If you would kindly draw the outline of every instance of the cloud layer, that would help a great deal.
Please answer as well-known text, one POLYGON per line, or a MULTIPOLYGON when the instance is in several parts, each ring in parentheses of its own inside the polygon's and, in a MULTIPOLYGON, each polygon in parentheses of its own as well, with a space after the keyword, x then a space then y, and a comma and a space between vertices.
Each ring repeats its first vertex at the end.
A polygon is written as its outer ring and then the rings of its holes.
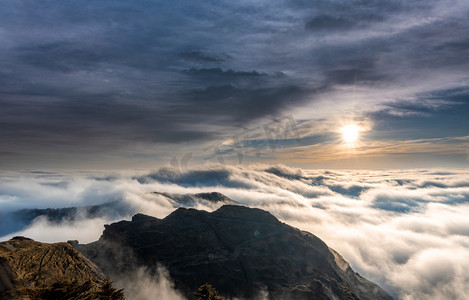
MULTIPOLYGON (((176 169, 161 169, 151 173, 141 172, 92 175, 81 173, 60 174, 56 173, 37 174, 22 173, 19 181, 12 180, 20 174, 3 173, 0 187, 0 199, 2 206, 12 212, 15 208, 38 207, 59 207, 107 203, 111 201, 120 201, 130 207, 129 216, 135 212, 142 212, 161 218, 167 215, 176 207, 184 205, 212 211, 222 204, 194 196, 191 201, 174 201, 187 198, 192 194, 215 191, 223 194, 240 204, 267 210, 286 223, 314 233, 344 256, 356 271, 379 284, 399 299, 464 299, 469 285, 469 246, 467 239, 469 232, 469 174, 466 170, 444 169, 401 171, 328 171, 295 169, 282 166, 253 165, 244 167, 226 167, 214 166, 180 172, 176 169), (180 197, 170 197, 175 194, 186 194, 180 197)), ((60 224, 52 224, 41 218, 36 219, 32 225, 21 232, 11 233, 2 240, 20 233, 42 241, 60 241, 77 238, 82 242, 90 242, 98 238, 103 229, 103 224, 119 218, 109 216, 84 220, 68 220, 60 224)))

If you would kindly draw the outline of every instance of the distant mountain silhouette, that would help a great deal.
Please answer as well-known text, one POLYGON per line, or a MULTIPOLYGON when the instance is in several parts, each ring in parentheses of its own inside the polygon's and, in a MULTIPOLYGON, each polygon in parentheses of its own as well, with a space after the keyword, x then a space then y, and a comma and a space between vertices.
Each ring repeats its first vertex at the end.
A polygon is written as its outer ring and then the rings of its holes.
POLYGON ((92 244, 74 246, 99 266, 107 275, 125 274, 141 266, 145 266, 155 271, 159 263, 168 269, 177 289, 189 297, 201 285, 207 282, 213 285, 224 297, 255 298, 261 291, 268 292, 270 299, 347 299, 382 300, 393 299, 384 290, 354 272, 343 258, 313 234, 296 229, 281 222, 269 213, 259 209, 230 205, 226 205, 211 213, 193 209, 179 208, 162 220, 141 214, 135 215, 131 221, 123 221, 107 225, 100 239, 92 244))
POLYGON ((36 209, 23 209, 0 214, 0 237, 10 233, 17 232, 29 226, 35 218, 42 216, 52 223, 59 223, 65 221, 72 221, 77 219, 90 218, 106 217, 115 219, 119 219, 132 214, 132 210, 124 203, 120 201, 114 201, 98 205, 75 207, 36 209))
MULTIPOLYGON (((59 208, 47 208, 41 209, 35 208, 29 209, 22 209, 10 212, 0 212, 0 236, 4 236, 8 234, 20 231, 28 227, 38 217, 43 217, 48 221, 52 223, 60 223, 64 221, 72 221, 84 219, 104 217, 104 218, 117 219, 128 217, 134 214, 136 211, 123 201, 118 200, 96 205, 59 208)), ((191 207, 195 206, 199 203, 216 204, 236 204, 237 202, 218 192, 209 192, 188 194, 166 193, 154 192, 155 195, 161 195, 167 198, 175 208, 183 206, 186 207, 191 207)))
POLYGON ((178 207, 182 206, 189 207, 196 205, 198 203, 202 203, 207 202, 205 203, 222 204, 236 204, 237 202, 222 194, 218 192, 210 192, 190 194, 165 193, 158 192, 154 192, 154 194, 161 195, 169 199, 172 203, 174 207, 178 207))

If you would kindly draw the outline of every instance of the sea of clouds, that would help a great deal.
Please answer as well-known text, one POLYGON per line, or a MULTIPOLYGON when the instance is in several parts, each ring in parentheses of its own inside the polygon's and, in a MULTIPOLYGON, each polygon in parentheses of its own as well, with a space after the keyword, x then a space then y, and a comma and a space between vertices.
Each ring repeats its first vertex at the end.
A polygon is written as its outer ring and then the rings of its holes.
MULTIPOLYGON (((159 193, 188 194, 207 192, 220 192, 239 204, 267 210, 284 222, 317 235, 344 257, 356 272, 378 284, 397 299, 466 299, 469 289, 469 185, 469 171, 451 169, 383 170, 304 170, 280 166, 255 165, 238 167, 217 165, 183 171, 172 168, 164 168, 156 171, 88 172, 3 172, 0 177, 0 222, 4 236, 0 237, 0 242, 20 234, 45 243, 78 239, 82 244, 94 241, 100 237, 106 223, 129 218, 138 211, 162 219, 177 207, 182 205, 159 193), (30 223, 20 224, 10 217, 15 210, 30 208, 54 208, 97 205, 111 202, 108 214, 90 217, 78 211, 76 216, 65 219, 58 223, 39 216, 30 223)), ((159 278, 145 278, 155 288, 143 290, 132 299, 146 299, 159 295, 174 295, 173 299, 181 299, 180 294, 173 290, 167 273, 161 270, 159 278)), ((194 200, 184 205, 212 212, 222 204, 194 200)))

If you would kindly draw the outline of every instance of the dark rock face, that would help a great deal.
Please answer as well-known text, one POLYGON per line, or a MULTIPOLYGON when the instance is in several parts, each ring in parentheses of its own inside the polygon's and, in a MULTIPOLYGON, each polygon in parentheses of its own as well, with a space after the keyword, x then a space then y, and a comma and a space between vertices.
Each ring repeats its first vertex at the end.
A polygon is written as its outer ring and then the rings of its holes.
POLYGON ((212 213, 191 209, 179 208, 164 219, 158 219, 140 214, 135 215, 131 221, 123 221, 108 225, 99 241, 86 245, 75 246, 99 266, 109 275, 130 271, 134 267, 141 265, 155 268, 159 263, 167 268, 177 288, 188 296, 201 285, 207 282, 211 284, 224 296, 231 297, 254 298, 261 290, 268 291, 269 299, 392 299, 384 290, 355 273, 337 252, 331 249, 321 240, 312 234, 298 230, 279 221, 266 211, 238 206, 226 205, 212 213))
MULTIPOLYGON (((79 298, 72 299, 96 299, 103 292, 103 288, 108 288, 112 292, 120 293, 114 290, 101 270, 94 264, 77 251, 69 243, 58 243, 50 244, 37 242, 23 237, 16 237, 8 241, 0 243, 0 299, 43 299, 43 295, 48 295, 50 300, 51 292, 58 296, 63 294, 67 290, 79 298)), ((123 299, 117 297, 114 299, 123 299)))

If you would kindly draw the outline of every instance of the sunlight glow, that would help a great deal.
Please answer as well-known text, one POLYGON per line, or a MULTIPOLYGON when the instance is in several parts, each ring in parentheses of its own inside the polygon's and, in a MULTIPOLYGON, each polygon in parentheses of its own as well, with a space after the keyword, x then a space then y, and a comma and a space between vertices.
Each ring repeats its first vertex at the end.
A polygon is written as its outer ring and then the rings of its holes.
POLYGON ((350 124, 350 125, 345 126, 341 129, 343 140, 349 144, 353 144, 358 138, 360 130, 360 127, 354 124, 350 124))

